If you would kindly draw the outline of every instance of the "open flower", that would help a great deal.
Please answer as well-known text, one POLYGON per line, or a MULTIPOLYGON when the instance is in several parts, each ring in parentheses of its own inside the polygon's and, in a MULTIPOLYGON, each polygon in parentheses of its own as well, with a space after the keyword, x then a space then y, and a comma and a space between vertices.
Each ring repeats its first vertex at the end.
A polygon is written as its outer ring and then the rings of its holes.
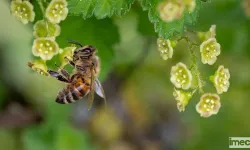
POLYGON ((173 95, 175 98, 177 102, 177 107, 180 112, 185 111, 185 108, 189 101, 192 96, 192 93, 191 92, 187 92, 180 90, 178 90, 174 89, 173 95))
POLYGON ((30 22, 34 21, 35 15, 35 14, 33 10, 33 6, 29 1, 13 0, 11 3, 11 11, 14 16, 24 24, 27 24, 30 20, 30 22))
POLYGON ((34 31, 33 33, 36 38, 43 37, 52 37, 50 38, 58 36, 60 33, 60 26, 56 24, 49 22, 50 21, 45 22, 44 20, 39 20, 41 21, 37 21, 34 26, 34 31))
POLYGON ((49 74, 47 72, 48 69, 46 64, 45 61, 41 60, 34 60, 36 61, 28 62, 28 66, 32 69, 38 73, 42 75, 48 76, 49 74))
POLYGON ((185 89, 189 89, 191 85, 192 81, 192 76, 191 72, 187 67, 186 65, 180 62, 179 63, 172 67, 171 70, 171 76, 170 81, 176 86, 174 87, 185 89))
POLYGON ((67 58, 71 60, 73 55, 73 53, 76 48, 77 47, 72 47, 74 46, 70 47, 67 47, 63 49, 60 49, 59 53, 59 57, 61 64, 62 69, 68 62, 65 58, 67 58))
POLYGON ((59 49, 58 45, 53 39, 49 38, 37 38, 39 39, 35 39, 32 47, 32 52, 34 56, 38 56, 42 58, 44 60, 49 60, 58 53, 59 49))
POLYGON ((220 99, 220 97, 216 94, 207 93, 202 95, 199 102, 196 106, 196 110, 201 116, 202 117, 210 117, 212 115, 217 114, 221 106, 220 99))
POLYGON ((172 58, 173 54, 173 48, 176 44, 176 42, 175 41, 165 40, 161 39, 163 38, 158 38, 157 41, 158 51, 160 51, 160 54, 163 59, 166 60, 170 58, 172 58))
POLYGON ((203 64, 207 64, 212 65, 216 62, 217 58, 217 57, 220 53, 221 49, 220 51, 220 44, 218 43, 217 42, 215 38, 212 38, 208 39, 209 40, 203 42, 200 46, 201 57, 202 61, 203 64))
POLYGON ((160 15, 160 17, 163 21, 167 22, 171 22, 175 20, 177 20, 181 18, 185 8, 185 6, 183 2, 179 0, 168 0, 170 1, 165 1, 161 3, 160 4, 158 8, 158 11, 160 15))
POLYGON ((215 74, 216 75, 211 76, 210 79, 213 83, 216 89, 218 94, 222 94, 223 92, 227 92, 230 85, 229 78, 230 80, 230 76, 229 69, 227 68, 223 68, 225 67, 221 65, 221 67, 220 65, 215 74))
POLYGON ((65 20, 68 14, 67 1, 65 0, 52 0, 46 10, 46 11, 45 15, 48 20, 53 23, 60 23, 60 21, 65 20))
POLYGON ((191 13, 195 10, 196 4, 196 0, 183 0, 183 2, 190 13, 191 13))

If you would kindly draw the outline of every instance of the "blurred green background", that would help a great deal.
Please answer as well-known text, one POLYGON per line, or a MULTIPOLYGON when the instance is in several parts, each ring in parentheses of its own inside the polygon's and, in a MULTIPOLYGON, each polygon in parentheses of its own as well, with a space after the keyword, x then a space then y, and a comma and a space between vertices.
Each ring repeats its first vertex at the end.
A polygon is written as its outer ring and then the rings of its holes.
MULTIPOLYGON (((212 0, 202 6, 196 25, 191 26, 192 30, 207 31, 212 24, 217 24, 216 37, 222 48, 222 52, 214 66, 202 65, 200 70, 207 76, 213 73, 221 63, 230 70, 231 78, 229 91, 221 96, 222 106, 218 114, 208 118, 201 118, 194 108, 199 99, 199 95, 192 98, 185 112, 179 113, 176 107, 176 100, 172 97, 173 86, 170 82, 170 67, 180 61, 190 64, 190 59, 185 42, 180 42, 175 49, 173 59, 164 62, 160 57, 156 44, 157 36, 154 32, 154 27, 148 20, 147 12, 143 12, 139 5, 135 4, 129 13, 121 17, 113 17, 109 19, 98 20, 94 18, 84 20, 80 17, 70 16, 60 24, 62 31, 57 41, 61 47, 67 46, 66 38, 77 40, 85 44, 91 44, 96 46, 102 61, 102 69, 101 78, 108 101, 107 109, 103 109, 103 101, 96 96, 93 108, 88 112, 86 100, 79 101, 71 105, 60 105, 54 102, 57 92, 65 85, 52 78, 43 76, 34 72, 27 66, 27 62, 33 59, 31 47, 33 41, 32 30, 32 25, 24 25, 17 21, 11 16, 8 1, 0 1, 0 125, 0 150, 224 150, 228 149, 228 137, 250 137, 250 93, 250 19, 246 17, 241 5, 242 0, 212 0)), ((208 88, 204 91, 215 92, 214 88, 208 88)), ((213 85, 208 82, 209 87, 213 85)))

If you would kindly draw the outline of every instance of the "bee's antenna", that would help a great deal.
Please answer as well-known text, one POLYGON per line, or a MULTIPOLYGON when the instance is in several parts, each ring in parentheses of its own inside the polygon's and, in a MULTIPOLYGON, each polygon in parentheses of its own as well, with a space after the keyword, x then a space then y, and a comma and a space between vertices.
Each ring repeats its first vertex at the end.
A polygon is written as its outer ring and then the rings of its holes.
POLYGON ((75 44, 81 47, 82 47, 84 46, 80 43, 76 41, 74 41, 70 39, 66 39, 68 42, 69 43, 75 44))

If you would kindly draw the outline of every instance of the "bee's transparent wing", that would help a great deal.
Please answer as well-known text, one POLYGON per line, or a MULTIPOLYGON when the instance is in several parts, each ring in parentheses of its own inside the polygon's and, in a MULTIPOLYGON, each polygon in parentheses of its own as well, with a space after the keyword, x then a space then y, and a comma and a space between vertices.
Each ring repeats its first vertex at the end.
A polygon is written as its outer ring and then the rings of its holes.
POLYGON ((95 85, 94 81, 95 81, 94 73, 94 69, 92 68, 90 69, 91 73, 91 77, 90 86, 90 90, 88 96, 88 109, 90 110, 91 107, 93 103, 94 97, 94 91, 95 85))
POLYGON ((99 80, 98 79, 97 77, 95 80, 95 91, 98 95, 104 99, 104 100, 106 106, 106 97, 102 86, 99 80))

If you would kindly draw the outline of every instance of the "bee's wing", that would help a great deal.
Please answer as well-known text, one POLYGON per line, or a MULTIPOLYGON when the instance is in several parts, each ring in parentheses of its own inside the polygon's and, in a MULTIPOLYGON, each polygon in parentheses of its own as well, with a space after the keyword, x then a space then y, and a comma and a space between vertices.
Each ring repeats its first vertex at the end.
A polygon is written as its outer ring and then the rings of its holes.
POLYGON ((91 77, 90 86, 90 90, 88 96, 88 109, 90 110, 91 107, 93 103, 94 95, 94 88, 95 84, 94 83, 95 79, 94 74, 94 69, 92 68, 90 69, 91 73, 91 77))
POLYGON ((104 99, 104 100, 106 106, 106 97, 102 86, 99 80, 98 79, 97 77, 95 80, 95 91, 98 95, 104 99))

